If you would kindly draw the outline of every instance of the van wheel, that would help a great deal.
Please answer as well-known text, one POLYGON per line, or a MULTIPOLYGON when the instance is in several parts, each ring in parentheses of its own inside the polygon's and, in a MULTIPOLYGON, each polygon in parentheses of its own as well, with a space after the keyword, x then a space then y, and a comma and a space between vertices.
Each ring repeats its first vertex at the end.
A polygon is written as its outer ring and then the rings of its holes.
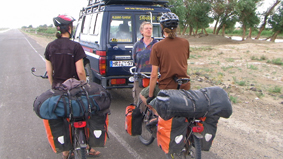
POLYGON ((92 74, 91 68, 89 63, 88 62, 85 66, 86 75, 86 79, 87 83, 92 82, 93 82, 94 77, 93 76, 93 72, 92 74))

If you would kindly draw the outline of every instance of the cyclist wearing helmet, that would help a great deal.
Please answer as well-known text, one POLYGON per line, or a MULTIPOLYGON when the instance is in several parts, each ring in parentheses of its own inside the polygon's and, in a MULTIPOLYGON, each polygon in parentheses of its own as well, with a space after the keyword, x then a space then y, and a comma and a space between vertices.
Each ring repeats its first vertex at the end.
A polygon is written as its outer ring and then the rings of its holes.
MULTIPOLYGON (((179 19, 177 15, 171 12, 161 14, 163 15, 160 18, 160 23, 162 30, 163 35, 164 34, 165 38, 153 46, 150 57, 150 64, 152 65, 152 69, 149 87, 146 88, 141 91, 140 97, 144 103, 149 104, 152 99, 157 96, 160 89, 177 89, 178 84, 174 80, 175 77, 180 78, 190 78, 187 74, 187 59, 189 58, 190 52, 189 42, 185 39, 176 37, 176 31, 178 24, 179 19), (156 84, 158 76, 158 69, 161 75, 159 79, 158 87, 156 84)), ((181 85, 181 89, 190 90, 190 83, 181 85)), ((147 105, 151 108, 153 106, 147 105)), ((153 111, 157 114, 155 110, 153 111)))
POLYGON ((62 83, 69 78, 75 78, 79 80, 86 80, 86 76, 84 67, 83 62, 83 58, 86 57, 85 53, 81 45, 78 43, 70 40, 72 34, 73 26, 72 22, 76 20, 73 17, 65 15, 60 15, 57 17, 53 18, 54 25, 58 29, 56 35, 57 39, 48 44, 45 51, 46 64, 46 68, 48 75, 49 81, 53 89, 57 85, 62 83))
MULTIPOLYGON (((58 86, 66 80, 70 78, 75 78, 79 80, 83 80, 86 81, 86 75, 84 67, 83 60, 86 56, 86 55, 82 47, 79 43, 70 40, 72 35, 73 25, 74 18, 70 16, 66 15, 60 15, 52 19, 57 30, 56 37, 58 38, 48 44, 45 51, 46 65, 46 69, 48 76, 49 81, 52 86, 52 88, 56 88, 58 86)), ((60 124, 65 122, 61 119, 57 119, 53 120, 44 120, 44 123, 46 130, 56 130, 60 124)), ((72 145, 68 145, 66 142, 66 146, 61 147, 61 151, 63 151, 63 159, 67 158, 72 145)), ((97 156, 101 153, 89 148, 89 155, 97 156)), ((54 146, 50 146, 53 148, 54 152, 58 151, 54 146)), ((51 145, 53 145, 52 140, 49 139, 51 145)), ((62 132, 63 135, 66 132, 62 132)), ((57 131, 58 134, 58 128, 57 131)))

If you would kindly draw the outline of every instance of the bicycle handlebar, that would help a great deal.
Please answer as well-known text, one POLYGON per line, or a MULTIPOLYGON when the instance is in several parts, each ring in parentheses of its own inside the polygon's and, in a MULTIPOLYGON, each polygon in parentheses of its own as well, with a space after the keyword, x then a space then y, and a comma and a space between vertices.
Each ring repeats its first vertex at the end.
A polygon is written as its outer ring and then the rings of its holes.
POLYGON ((35 74, 36 70, 35 66, 34 68, 33 66, 31 69, 31 72, 34 76, 44 78, 42 79, 47 79, 48 78, 47 71, 43 74, 45 75, 37 75, 35 74))
MULTIPOLYGON (((131 74, 134 75, 136 75, 141 76, 146 78, 150 78, 150 74, 148 75, 144 73, 140 72, 135 72, 137 71, 133 69, 136 69, 136 66, 134 66, 129 69, 131 74), (134 71, 133 72, 133 70, 134 70, 134 71)), ((158 71, 158 77, 160 77, 160 73, 158 71)))

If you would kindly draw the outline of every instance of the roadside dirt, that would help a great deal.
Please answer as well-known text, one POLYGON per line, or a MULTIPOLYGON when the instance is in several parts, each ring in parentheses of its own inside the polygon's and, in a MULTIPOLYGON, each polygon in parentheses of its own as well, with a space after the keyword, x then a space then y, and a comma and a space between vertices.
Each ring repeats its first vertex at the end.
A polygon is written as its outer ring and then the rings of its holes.
MULTIPOLYGON (((191 48, 191 56, 189 60, 189 67, 188 71, 192 81, 192 89, 198 89, 211 86, 219 86, 225 89, 229 95, 233 106, 233 115, 228 119, 219 119, 217 134, 210 151, 216 154, 219 158, 228 159, 272 158, 277 159, 283 157, 283 65, 273 64, 276 62, 283 63, 283 44, 256 40, 236 41, 220 36, 210 35, 196 38, 194 37, 182 36, 189 40, 191 48)), ((41 46, 45 47, 53 39, 48 39, 33 35, 28 35, 38 42, 41 46)))

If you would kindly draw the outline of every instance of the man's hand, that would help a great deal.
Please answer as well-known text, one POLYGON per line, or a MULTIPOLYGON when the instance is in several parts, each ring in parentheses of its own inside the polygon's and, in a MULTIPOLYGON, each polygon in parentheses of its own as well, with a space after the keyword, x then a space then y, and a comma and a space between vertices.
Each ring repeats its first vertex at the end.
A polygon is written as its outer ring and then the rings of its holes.
POLYGON ((146 101, 147 105, 156 97, 152 96, 154 97, 148 97, 146 101))

